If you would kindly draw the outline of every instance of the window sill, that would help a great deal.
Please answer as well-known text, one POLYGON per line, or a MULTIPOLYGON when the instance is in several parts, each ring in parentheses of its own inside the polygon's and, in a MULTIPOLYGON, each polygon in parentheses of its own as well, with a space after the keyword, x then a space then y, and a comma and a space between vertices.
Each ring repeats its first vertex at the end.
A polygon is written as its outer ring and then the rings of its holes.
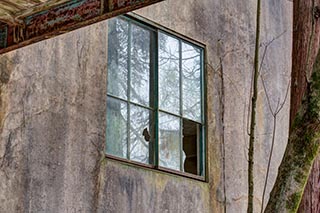
POLYGON ((126 165, 138 167, 150 170, 151 171, 164 173, 162 174, 169 174, 181 177, 183 177, 199 181, 206 182, 207 182, 205 177, 200 176, 188 173, 181 172, 166 168, 162 167, 157 167, 153 165, 150 165, 137 162, 110 155, 107 155, 106 153, 106 159, 109 159, 118 162, 126 164, 126 165))

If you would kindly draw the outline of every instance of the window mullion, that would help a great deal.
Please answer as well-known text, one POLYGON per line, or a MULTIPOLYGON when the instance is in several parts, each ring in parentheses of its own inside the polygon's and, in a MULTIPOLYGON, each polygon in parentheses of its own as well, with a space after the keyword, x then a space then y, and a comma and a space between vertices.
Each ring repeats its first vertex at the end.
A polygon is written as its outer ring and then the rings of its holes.
POLYGON ((204 70, 204 54, 203 50, 201 50, 200 55, 200 84, 201 100, 201 123, 204 124, 205 122, 205 101, 205 93, 204 89, 205 87, 204 70))
POLYGON ((154 152, 152 153, 154 156, 154 165, 157 169, 159 166, 159 67, 158 63, 159 57, 158 30, 155 34, 154 32, 155 37, 154 40, 154 47, 155 49, 154 54, 155 52, 154 61, 154 67, 155 65, 154 72, 154 77, 155 75, 154 82, 154 93, 155 99, 154 98, 155 117, 155 131, 154 136, 155 134, 154 147, 154 152))
POLYGON ((200 137, 198 141, 198 148, 199 146, 198 154, 199 158, 198 163, 199 168, 198 175, 204 176, 204 171, 205 171, 204 167, 205 163, 204 161, 205 157, 205 151, 204 153, 205 148, 205 144, 204 129, 205 128, 203 124, 205 123, 205 101, 204 103, 205 99, 204 94, 205 94, 204 87, 205 89, 204 68, 204 53, 201 49, 200 56, 200 82, 201 102, 201 124, 199 127, 200 134, 199 135, 200 137))
POLYGON ((131 83, 131 46, 132 38, 131 40, 132 34, 132 26, 131 22, 129 22, 128 31, 128 49, 127 54, 128 54, 127 73, 127 113, 127 159, 130 160, 130 134, 131 130, 130 125, 131 120, 130 119, 131 110, 130 109, 131 83))
POLYGON ((184 155, 183 148, 183 118, 182 120, 183 112, 183 82, 182 65, 182 43, 180 39, 179 41, 179 72, 180 96, 180 171, 184 171, 183 159, 185 154, 184 155))

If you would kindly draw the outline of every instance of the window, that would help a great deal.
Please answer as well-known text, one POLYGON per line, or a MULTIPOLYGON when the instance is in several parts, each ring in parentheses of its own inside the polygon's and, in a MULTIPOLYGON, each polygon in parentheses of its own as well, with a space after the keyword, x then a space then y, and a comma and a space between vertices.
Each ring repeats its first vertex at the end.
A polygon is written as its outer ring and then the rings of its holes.
POLYGON ((152 166, 158 169, 204 177, 205 140, 204 133, 205 126, 204 109, 203 48, 161 30, 126 17, 122 17, 109 20, 108 47, 107 118, 106 143, 106 155, 152 166))

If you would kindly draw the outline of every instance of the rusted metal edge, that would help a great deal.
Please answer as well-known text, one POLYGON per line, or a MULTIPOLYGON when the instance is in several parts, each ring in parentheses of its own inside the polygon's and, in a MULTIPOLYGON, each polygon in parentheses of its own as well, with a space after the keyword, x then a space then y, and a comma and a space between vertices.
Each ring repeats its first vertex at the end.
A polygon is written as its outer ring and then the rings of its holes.
POLYGON ((46 10, 35 13, 22 18, 22 23, 14 26, 3 23, 0 22, 0 54, 2 54, 21 47, 68 32, 112 17, 122 14, 159 2, 164 0, 72 0, 46 10))

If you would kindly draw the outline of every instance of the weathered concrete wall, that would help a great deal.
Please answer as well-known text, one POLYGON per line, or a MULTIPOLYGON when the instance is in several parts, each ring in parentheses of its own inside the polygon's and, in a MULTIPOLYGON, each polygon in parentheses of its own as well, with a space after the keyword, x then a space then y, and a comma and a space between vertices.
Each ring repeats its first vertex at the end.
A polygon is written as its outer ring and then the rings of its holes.
MULTIPOLYGON (((218 208, 225 199, 227 212, 245 212, 247 207, 247 182, 248 116, 254 53, 256 17, 256 1, 250 0, 213 1, 209 0, 195 1, 190 0, 180 1, 169 0, 163 3, 141 10, 138 13, 181 33, 202 42, 207 45, 208 73, 208 92, 215 97, 207 99, 210 108, 214 109, 216 129, 209 125, 209 153, 216 156, 209 156, 210 179, 214 186, 211 190, 212 209, 218 208), (217 148, 221 147, 220 152, 216 153, 217 148), (221 134, 219 142, 212 138, 219 138, 221 134), (220 157, 219 165, 215 164, 220 157)), ((269 98, 272 110, 276 111, 279 102, 280 106, 286 98, 286 92, 289 84, 291 68, 292 24, 292 3, 288 1, 262 1, 261 54, 268 45, 261 71, 269 98)), ((261 207, 262 193, 266 173, 267 161, 270 152, 273 124, 273 119, 260 78, 259 95, 257 113, 257 133, 255 160, 255 194, 254 198, 255 212, 259 211, 261 207)), ((289 103, 288 96, 283 108, 277 116, 276 140, 267 190, 266 202, 276 176, 277 169, 283 154, 287 140, 288 128, 289 103)))
POLYGON ((100 168, 103 168, 101 192, 100 190, 99 207, 98 212, 132 212, 147 213, 152 212, 156 213, 171 212, 191 213, 196 212, 202 212, 204 213, 211 212, 209 208, 209 188, 207 183, 167 174, 132 166, 132 165, 119 164, 110 160, 106 160, 106 164, 100 168))
POLYGON ((179 212, 209 212, 209 185, 206 183, 163 173, 141 169, 104 159, 105 136, 107 51, 107 22, 103 22, 71 33, 38 43, 1 56, 0 60, 1 68, 1 117, 2 125, 0 153, 0 212, 126 212, 163 212, 175 210, 179 212))
MULTIPOLYGON (((103 158, 105 138, 105 128, 107 53, 107 26, 105 22, 94 25, 2 55, 0 59, 1 101, 0 119, 2 126, 0 146, 0 212, 225 212, 245 212, 247 199, 247 152, 248 142, 247 127, 255 35, 255 17, 256 1, 252 0, 200 0, 169 0, 135 12, 175 31, 205 44, 207 49, 208 121, 208 183, 193 180, 122 163, 103 158)), ((288 1, 278 1, 272 0, 263 2, 261 51, 267 42, 280 35, 268 47, 262 70, 272 109, 285 98, 291 64, 291 27, 292 3, 288 1)), ((271 144, 273 121, 260 80, 258 107, 258 124, 255 160, 255 213, 260 207, 266 166, 271 144)), ((276 146, 271 171, 271 176, 267 191, 270 192, 286 142, 288 126, 288 109, 289 99, 277 118, 276 146)))
POLYGON ((96 186, 99 171, 98 167, 100 158, 99 147, 103 145, 105 128, 106 72, 107 34, 105 22, 90 27, 11 52, 0 57, 1 75, 6 77, 1 80, 1 122, 2 126, 0 148, 0 212, 94 212, 97 191, 96 186))

